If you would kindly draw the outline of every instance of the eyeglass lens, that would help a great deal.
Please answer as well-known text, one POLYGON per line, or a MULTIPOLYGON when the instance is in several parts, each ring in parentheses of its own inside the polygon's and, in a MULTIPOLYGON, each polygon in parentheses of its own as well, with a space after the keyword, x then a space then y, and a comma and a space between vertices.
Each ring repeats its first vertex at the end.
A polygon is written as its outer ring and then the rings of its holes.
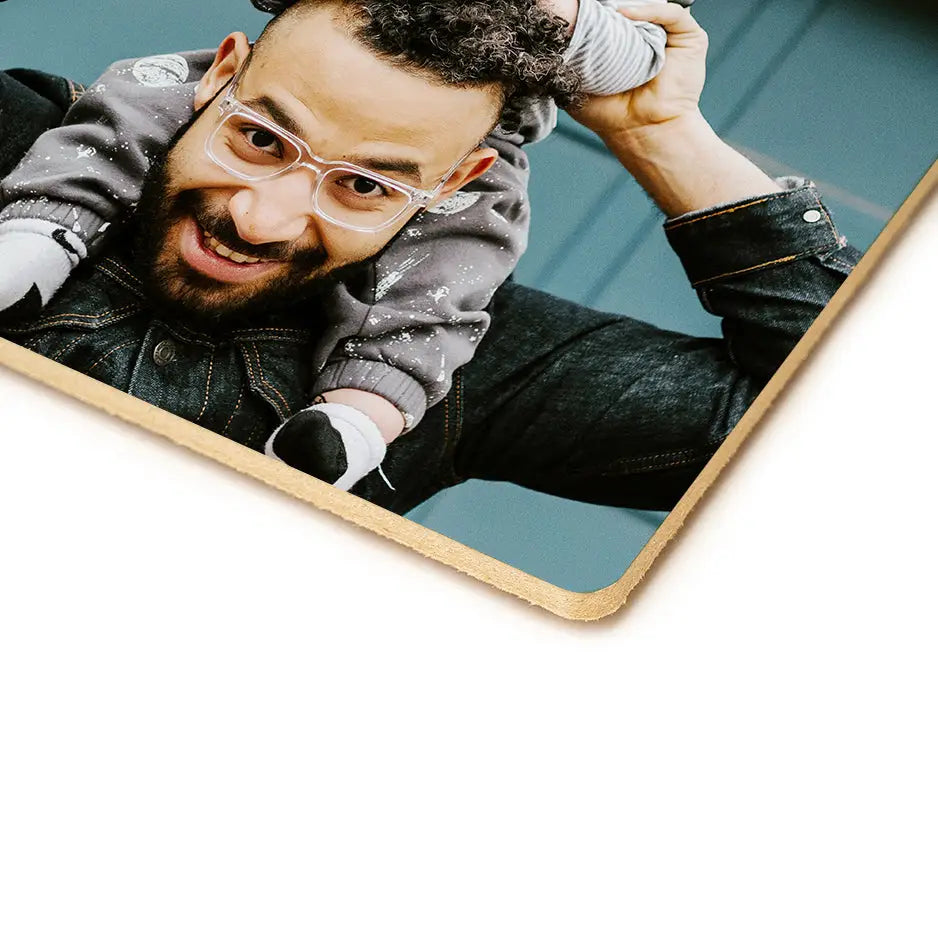
MULTIPOLYGON (((407 192, 346 168, 331 168, 321 173, 315 196, 317 212, 338 223, 368 229, 385 225, 406 210, 411 200, 407 192)), ((210 141, 211 153, 222 165, 241 176, 259 180, 285 172, 303 159, 303 154, 292 141, 269 128, 251 122, 245 115, 227 114, 216 129, 210 141)))

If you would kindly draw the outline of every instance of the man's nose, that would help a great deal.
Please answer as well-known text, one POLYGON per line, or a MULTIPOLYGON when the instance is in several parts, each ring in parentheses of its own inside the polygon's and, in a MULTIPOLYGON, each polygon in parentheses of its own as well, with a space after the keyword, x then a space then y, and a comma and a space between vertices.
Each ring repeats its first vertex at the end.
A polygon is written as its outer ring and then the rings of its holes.
POLYGON ((304 235, 313 216, 313 188, 316 182, 303 173, 290 173, 275 179, 265 180, 240 188, 229 201, 229 211, 241 238, 248 243, 257 244, 298 240, 304 235))

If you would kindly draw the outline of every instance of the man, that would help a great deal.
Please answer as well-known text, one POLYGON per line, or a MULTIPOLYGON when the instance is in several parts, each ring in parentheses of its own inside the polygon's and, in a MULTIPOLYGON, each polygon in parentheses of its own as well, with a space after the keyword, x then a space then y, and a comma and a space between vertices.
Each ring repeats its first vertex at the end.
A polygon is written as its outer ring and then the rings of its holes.
MULTIPOLYGON (((440 489, 468 477, 506 480, 573 499, 644 508, 669 508, 688 486, 849 271, 856 253, 843 246, 813 188, 783 189, 717 138, 696 109, 704 78, 705 35, 684 10, 670 6, 642 13, 669 31, 667 66, 653 83, 624 95, 589 102, 577 116, 600 136, 670 218, 665 230, 709 311, 724 318, 724 340, 699 339, 659 330, 635 320, 588 310, 509 283, 495 296, 492 327, 475 358, 457 374, 450 395, 390 449, 384 467, 393 489, 373 473, 351 490, 394 511, 405 512, 440 489)), ((238 73, 241 93, 267 105, 268 116, 289 125, 318 153, 352 153, 357 159, 404 167, 424 183, 441 179, 456 164, 446 195, 484 171, 492 155, 474 146, 504 103, 504 87, 489 80, 466 80, 418 43, 411 55, 384 56, 349 35, 344 3, 307 2, 292 11, 291 30, 271 30, 252 55, 243 33, 226 37, 199 89, 196 105, 205 108, 167 154, 152 228, 140 230, 133 248, 116 242, 103 259, 80 272, 39 315, 22 303, 0 322, 0 334, 257 449, 277 425, 306 404, 317 338, 334 323, 310 322, 308 298, 298 310, 286 302, 294 288, 310 291, 323 275, 369 259, 401 229, 331 238, 311 211, 311 174, 295 172, 262 186, 235 181, 206 158, 205 142, 216 118, 211 104, 238 73), (275 264, 237 285, 212 283, 212 266, 199 260, 195 205, 210 214, 215 227, 275 264), (209 328, 186 308, 261 306, 267 298, 277 300, 276 310, 250 319, 231 317, 209 328)), ((453 48, 461 37, 439 35, 436 44, 453 48)))

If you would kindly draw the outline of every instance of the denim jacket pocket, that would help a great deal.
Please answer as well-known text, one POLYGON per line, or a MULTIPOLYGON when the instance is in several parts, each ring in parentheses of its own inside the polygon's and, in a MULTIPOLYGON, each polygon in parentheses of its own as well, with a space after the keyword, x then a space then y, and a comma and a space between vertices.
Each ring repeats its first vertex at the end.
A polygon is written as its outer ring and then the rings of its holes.
POLYGON ((311 403, 312 368, 311 364, 312 346, 308 335, 299 330, 267 330, 250 330, 237 336, 235 343, 243 359, 248 386, 253 395, 269 406, 279 423, 286 421, 291 415, 311 403), (267 335, 274 332, 278 335, 267 335))

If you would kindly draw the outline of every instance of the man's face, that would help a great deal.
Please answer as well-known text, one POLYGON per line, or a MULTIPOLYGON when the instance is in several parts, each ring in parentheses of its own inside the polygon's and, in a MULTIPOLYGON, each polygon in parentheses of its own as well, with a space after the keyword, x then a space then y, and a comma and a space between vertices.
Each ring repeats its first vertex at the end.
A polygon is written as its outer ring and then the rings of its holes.
MULTIPOLYGON (((220 119, 215 100, 246 58, 250 48, 243 34, 232 34, 220 46, 214 64, 201 82, 194 104, 203 110, 179 138, 149 181, 139 211, 143 271, 159 299, 188 313, 212 318, 259 311, 301 300, 322 278, 376 255, 415 213, 412 209, 388 228, 373 232, 354 231, 323 219, 313 212, 314 171, 302 168, 272 179, 249 183, 232 176, 206 156, 205 143, 220 119)), ((303 139, 318 157, 361 165, 419 189, 432 190, 454 164, 491 128, 497 105, 496 89, 446 87, 382 60, 350 36, 334 6, 314 6, 266 39, 240 77, 236 98, 303 139)), ((438 196, 442 199, 490 166, 495 151, 478 149, 459 167, 438 196)))

